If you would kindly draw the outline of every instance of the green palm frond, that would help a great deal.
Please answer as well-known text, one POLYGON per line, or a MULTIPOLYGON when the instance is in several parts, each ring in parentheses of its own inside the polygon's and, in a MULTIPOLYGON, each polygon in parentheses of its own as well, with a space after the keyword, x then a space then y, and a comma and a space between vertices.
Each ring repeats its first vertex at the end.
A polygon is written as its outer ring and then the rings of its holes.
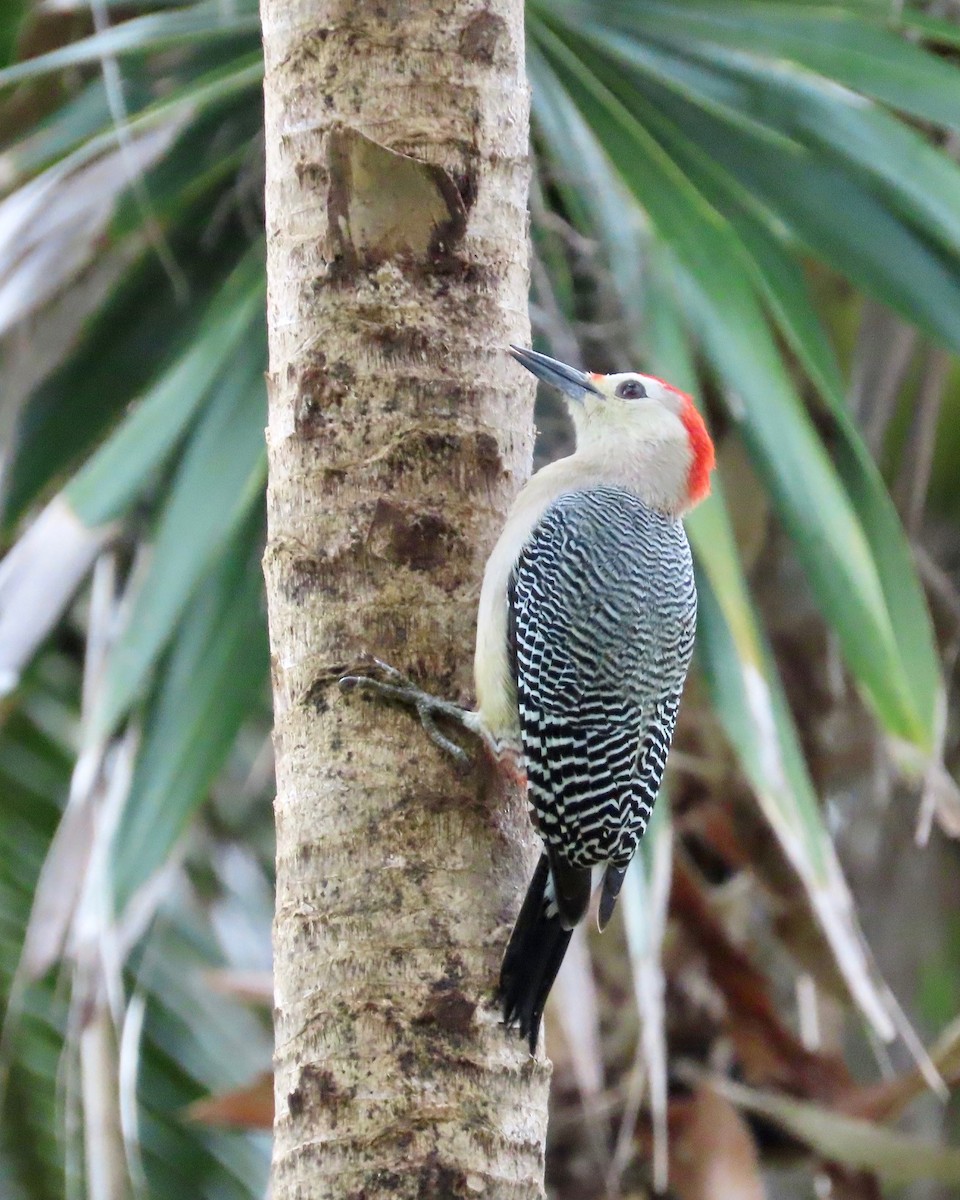
MULTIPOLYGON (((239 1085, 270 1063, 270 1029, 244 1008, 213 993, 206 979, 211 966, 265 966, 272 909, 270 888, 262 867, 251 859, 239 877, 221 849, 213 853, 206 897, 189 888, 174 890, 161 908, 150 936, 131 955, 127 970, 131 1010, 143 1004, 143 1030, 133 1050, 132 1069, 140 1109, 133 1148, 145 1171, 151 1195, 178 1195, 188 1178, 192 1194, 215 1200, 257 1200, 263 1193, 269 1156, 265 1140, 201 1129, 188 1121, 185 1108, 201 1095, 239 1085), (260 954, 252 962, 243 931, 259 928, 260 954)), ((19 711, 5 722, 0 737, 0 987, 11 1003, 6 1013, 0 1068, 0 1170, 5 1196, 57 1200, 65 1194, 64 1161, 75 1189, 80 1183, 81 1131, 76 1127, 78 1074, 76 1042, 68 1034, 72 1019, 65 989, 49 971, 39 980, 22 955, 29 920, 43 938, 57 937, 53 909, 37 914, 36 903, 41 872, 69 790, 78 729, 79 675, 67 656, 47 651, 33 665, 21 685, 19 711)), ((71 834, 78 859, 61 859, 59 877, 50 881, 47 899, 73 908, 66 871, 83 865, 83 821, 71 834)), ((34 946, 32 959, 40 968, 47 948, 34 946)), ((77 950, 67 946, 68 962, 77 950)))

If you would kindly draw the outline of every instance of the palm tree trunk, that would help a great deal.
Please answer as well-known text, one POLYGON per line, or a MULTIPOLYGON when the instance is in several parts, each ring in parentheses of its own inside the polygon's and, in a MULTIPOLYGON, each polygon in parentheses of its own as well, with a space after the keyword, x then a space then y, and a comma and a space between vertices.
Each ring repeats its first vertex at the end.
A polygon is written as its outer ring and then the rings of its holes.
POLYGON ((502 350, 509 341, 526 341, 527 87, 524 74, 521 0, 356 3, 352 0, 261 0, 265 55, 270 362, 268 595, 274 674, 277 767, 276 1108, 273 1198, 541 1197, 548 1071, 502 1030, 489 999, 507 931, 531 862, 530 830, 522 802, 496 803, 454 772, 406 714, 340 695, 334 680, 363 652, 383 657, 444 696, 468 698, 475 610, 483 564, 532 457, 531 388, 502 350))

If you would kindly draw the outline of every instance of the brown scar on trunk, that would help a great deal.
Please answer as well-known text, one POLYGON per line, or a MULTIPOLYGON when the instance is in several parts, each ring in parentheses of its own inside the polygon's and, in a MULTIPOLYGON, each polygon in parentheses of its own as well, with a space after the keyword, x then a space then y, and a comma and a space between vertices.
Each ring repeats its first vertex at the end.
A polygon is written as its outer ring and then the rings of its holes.
POLYGON ((336 126, 326 138, 328 178, 328 255, 334 275, 341 278, 400 255, 426 262, 444 257, 466 232, 467 212, 455 180, 443 168, 387 148, 349 126, 336 126))

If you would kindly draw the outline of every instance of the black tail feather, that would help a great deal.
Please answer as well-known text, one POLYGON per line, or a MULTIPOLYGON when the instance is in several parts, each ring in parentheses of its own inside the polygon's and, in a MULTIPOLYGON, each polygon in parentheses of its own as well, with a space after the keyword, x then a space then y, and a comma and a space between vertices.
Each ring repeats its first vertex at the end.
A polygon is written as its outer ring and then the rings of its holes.
POLYGON ((611 917, 625 877, 627 868, 619 868, 609 865, 605 871, 598 915, 598 929, 603 932, 611 917))
POLYGON ((583 919, 589 906, 592 889, 592 880, 590 868, 570 866, 558 853, 548 850, 549 861, 556 902, 562 924, 565 929, 571 929, 583 919))
POLYGON ((503 1007, 504 1021, 509 1025, 518 1024, 522 1036, 527 1036, 531 1054, 535 1054, 540 1024, 547 997, 559 970, 571 938, 571 931, 564 929, 558 913, 548 917, 545 893, 549 876, 549 862, 545 853, 540 859, 530 884, 503 959, 498 990, 498 995, 503 1007))

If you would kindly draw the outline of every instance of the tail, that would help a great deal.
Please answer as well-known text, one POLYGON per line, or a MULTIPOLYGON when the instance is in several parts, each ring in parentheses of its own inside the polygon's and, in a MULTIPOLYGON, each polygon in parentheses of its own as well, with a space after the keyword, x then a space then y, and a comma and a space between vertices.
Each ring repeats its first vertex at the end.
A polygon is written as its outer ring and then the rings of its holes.
POLYGON ((548 856, 542 854, 530 884, 503 959, 498 990, 506 1025, 518 1024, 522 1036, 527 1036, 531 1054, 535 1054, 540 1024, 547 997, 558 973, 571 937, 571 929, 564 929, 553 893, 548 856))

